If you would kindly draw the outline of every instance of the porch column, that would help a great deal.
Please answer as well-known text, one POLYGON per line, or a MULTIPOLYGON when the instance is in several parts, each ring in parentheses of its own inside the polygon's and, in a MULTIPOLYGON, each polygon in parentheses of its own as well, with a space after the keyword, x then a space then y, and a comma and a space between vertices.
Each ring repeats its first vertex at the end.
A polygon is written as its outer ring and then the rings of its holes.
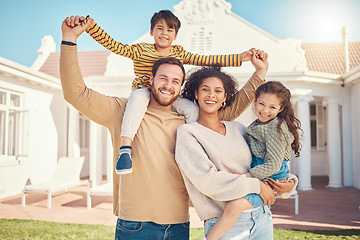
POLYGON ((342 167, 341 148, 340 120, 339 109, 339 105, 341 105, 341 98, 326 98, 323 103, 327 108, 328 136, 328 144, 327 144, 329 163, 329 182, 328 187, 342 187, 342 176, 341 171, 342 167))
POLYGON ((298 190, 312 190, 311 183, 311 138, 310 119, 309 102, 313 100, 313 96, 297 96, 293 98, 293 101, 297 103, 297 116, 301 123, 301 127, 303 131, 303 135, 301 143, 302 147, 299 159, 298 158, 299 170, 299 181, 298 190))
POLYGON ((68 108, 69 112, 68 125, 68 149, 67 153, 68 157, 80 157, 80 151, 79 132, 79 112, 69 104, 68 108))
POLYGON ((113 159, 113 149, 112 145, 111 136, 109 132, 110 131, 106 131, 106 140, 107 138, 106 147, 107 151, 106 152, 106 173, 107 177, 106 178, 108 183, 113 181, 113 173, 114 169, 113 164, 114 166, 113 159))
POLYGON ((92 187, 97 186, 97 143, 98 145, 97 136, 97 125, 95 122, 91 121, 90 122, 90 134, 89 153, 89 175, 91 186, 92 187))

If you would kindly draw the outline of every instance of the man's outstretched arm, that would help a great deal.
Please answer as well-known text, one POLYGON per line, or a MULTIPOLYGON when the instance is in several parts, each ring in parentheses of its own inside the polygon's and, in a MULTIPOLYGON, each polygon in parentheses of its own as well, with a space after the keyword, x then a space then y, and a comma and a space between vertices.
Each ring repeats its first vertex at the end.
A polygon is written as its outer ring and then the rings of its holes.
POLYGON ((102 125, 106 126, 115 119, 115 114, 122 114, 125 103, 125 99, 121 99, 113 97, 109 97, 99 93, 87 87, 83 79, 78 62, 76 42, 78 37, 83 33, 89 23, 90 22, 81 21, 82 18, 77 16, 76 17, 72 16, 65 19, 62 24, 63 41, 61 45, 60 54, 60 75, 61 83, 65 100, 74 106, 79 111, 92 120, 102 125))

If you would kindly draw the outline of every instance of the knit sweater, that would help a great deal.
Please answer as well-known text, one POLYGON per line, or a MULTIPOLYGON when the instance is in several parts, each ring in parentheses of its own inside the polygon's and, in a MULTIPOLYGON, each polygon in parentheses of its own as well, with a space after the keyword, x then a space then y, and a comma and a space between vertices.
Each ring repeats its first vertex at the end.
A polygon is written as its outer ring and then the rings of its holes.
POLYGON ((176 58, 185 64, 200 66, 219 64, 223 67, 232 66, 241 66, 241 59, 240 54, 220 55, 202 55, 194 54, 185 50, 182 46, 176 45, 171 46, 170 54, 162 55, 157 52, 154 44, 145 43, 141 43, 130 45, 124 44, 115 40, 107 33, 93 20, 90 26, 86 30, 89 35, 95 40, 109 50, 115 53, 131 59, 133 60, 135 77, 132 84, 132 89, 142 88, 140 87, 150 88, 149 78, 150 78, 152 68, 155 62, 161 58, 168 57, 172 57, 176 58))
MULTIPOLYGON (((189 199, 181 173, 175 161, 175 143, 177 127, 185 122, 183 117, 172 111, 165 111, 148 107, 137 134, 133 142, 133 173, 124 175, 113 174, 113 210, 115 215, 125 220, 136 221, 151 221, 161 224, 171 224, 187 222, 189 218, 189 199)), ((104 95, 87 87, 82 77, 78 62, 76 46, 61 45, 60 54, 60 77, 65 99, 91 120, 107 128, 111 136, 113 151, 113 162, 115 166, 120 145, 121 125, 127 99, 104 95)), ((233 104, 219 112, 220 119, 232 120, 240 115, 252 102, 256 88, 265 81, 254 74, 250 79, 236 95, 233 104)))
POLYGON ((250 193, 260 193, 260 187, 259 180, 255 178, 247 178, 243 175, 238 174, 248 172, 251 162, 251 154, 248 146, 243 136, 245 133, 245 127, 240 123, 235 121, 231 122, 223 121, 227 131, 224 136, 212 130, 197 123, 186 124, 179 127, 177 133, 177 137, 175 157, 177 163, 181 171, 188 192, 191 200, 201 220, 204 220, 220 216, 223 211, 227 201, 243 197, 250 193))
POLYGON ((265 124, 261 124, 256 120, 247 127, 246 132, 248 135, 248 140, 251 151, 254 156, 259 158, 264 159, 264 163, 260 165, 254 167, 250 169, 251 176, 261 179, 272 175, 279 171, 281 167, 283 160, 291 160, 291 155, 292 151, 291 144, 293 142, 294 138, 290 131, 288 129, 286 122, 282 122, 280 126, 280 131, 278 131, 277 127, 279 120, 274 118, 273 120, 265 124))

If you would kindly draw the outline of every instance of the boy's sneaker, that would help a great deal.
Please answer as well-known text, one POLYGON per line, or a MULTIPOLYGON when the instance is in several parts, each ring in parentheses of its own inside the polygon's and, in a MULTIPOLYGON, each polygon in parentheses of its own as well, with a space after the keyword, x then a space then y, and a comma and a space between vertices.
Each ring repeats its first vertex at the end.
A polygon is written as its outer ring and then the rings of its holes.
POLYGON ((117 161, 115 170, 116 174, 122 175, 123 174, 128 174, 132 172, 132 163, 131 146, 123 146, 121 147, 120 148, 120 153, 119 153, 117 161))

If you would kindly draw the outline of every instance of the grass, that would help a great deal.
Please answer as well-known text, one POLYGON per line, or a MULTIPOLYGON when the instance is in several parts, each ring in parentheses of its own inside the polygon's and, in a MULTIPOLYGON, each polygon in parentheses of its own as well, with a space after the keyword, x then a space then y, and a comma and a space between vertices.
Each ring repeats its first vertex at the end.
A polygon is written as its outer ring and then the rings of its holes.
MULTIPOLYGON (((58 223, 41 221, 29 220, 7 219, 0 219, 0 239, 13 240, 17 240, 21 239, 26 240, 41 240, 45 239, 48 240, 55 239, 59 240, 76 239, 80 240, 97 239, 97 240, 114 239, 114 227, 110 226, 98 225, 78 224, 58 223)), ((360 239, 360 229, 350 229, 330 231, 331 230, 312 230, 310 231, 294 230, 274 229, 274 240, 280 240, 291 239, 298 240, 305 239, 309 240, 316 239, 330 239, 334 240, 343 239, 360 239)), ((203 228, 192 228, 190 231, 190 240, 196 240, 201 239, 203 235, 203 228)))

